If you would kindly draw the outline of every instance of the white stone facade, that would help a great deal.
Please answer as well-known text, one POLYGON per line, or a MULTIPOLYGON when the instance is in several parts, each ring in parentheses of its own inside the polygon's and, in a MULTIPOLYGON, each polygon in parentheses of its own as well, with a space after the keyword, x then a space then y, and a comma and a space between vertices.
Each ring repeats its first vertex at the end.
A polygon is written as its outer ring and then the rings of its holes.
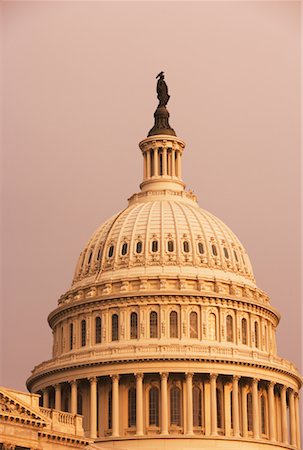
POLYGON ((101 449, 209 449, 214 448, 235 449, 300 448, 298 393, 301 386, 301 378, 294 366, 277 355, 275 334, 280 315, 270 304, 268 296, 257 287, 249 258, 244 248, 232 231, 216 217, 200 208, 192 192, 186 192, 181 176, 181 161, 186 143, 173 136, 159 135, 145 139, 139 144, 143 155, 143 180, 140 192, 131 197, 127 208, 106 222, 96 231, 79 257, 71 289, 59 299, 58 306, 49 316, 49 323, 53 331, 53 358, 35 367, 27 383, 31 392, 41 394, 43 407, 82 414, 85 433, 101 449))

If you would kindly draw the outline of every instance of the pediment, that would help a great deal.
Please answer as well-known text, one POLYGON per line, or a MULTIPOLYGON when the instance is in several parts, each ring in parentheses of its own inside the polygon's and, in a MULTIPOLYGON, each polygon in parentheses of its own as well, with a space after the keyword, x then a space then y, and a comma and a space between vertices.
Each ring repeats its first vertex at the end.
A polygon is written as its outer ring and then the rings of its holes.
POLYGON ((24 423, 29 423, 32 425, 40 427, 46 426, 50 422, 41 412, 39 408, 35 408, 29 405, 25 402, 18 398, 18 396, 13 394, 10 390, 0 387, 0 420, 4 418, 9 418, 16 421, 24 423))

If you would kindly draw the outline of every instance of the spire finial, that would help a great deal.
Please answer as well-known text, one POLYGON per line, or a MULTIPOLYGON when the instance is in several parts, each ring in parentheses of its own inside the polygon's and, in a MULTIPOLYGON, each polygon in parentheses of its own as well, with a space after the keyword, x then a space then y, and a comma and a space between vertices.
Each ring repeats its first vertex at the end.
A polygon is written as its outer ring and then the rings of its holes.
POLYGON ((176 136, 175 131, 170 127, 169 122, 169 113, 166 107, 170 97, 168 93, 168 88, 166 83, 164 79, 164 72, 162 71, 156 76, 157 82, 157 96, 159 103, 157 108, 154 114, 155 122, 153 128, 149 131, 148 136, 165 134, 170 135, 176 136))

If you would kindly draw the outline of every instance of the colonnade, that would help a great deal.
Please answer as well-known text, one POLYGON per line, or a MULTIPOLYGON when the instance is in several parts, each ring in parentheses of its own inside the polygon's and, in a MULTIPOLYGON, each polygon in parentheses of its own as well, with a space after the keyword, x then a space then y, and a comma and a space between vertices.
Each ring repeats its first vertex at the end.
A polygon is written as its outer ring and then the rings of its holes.
MULTIPOLYGON (((199 435, 212 436, 222 435, 238 438, 266 439, 275 442, 279 442, 300 448, 299 404, 298 393, 290 387, 271 381, 233 375, 228 376, 215 373, 207 374, 191 373, 177 374, 164 372, 155 375, 159 382, 159 414, 160 420, 158 429, 154 432, 164 435, 174 434, 174 430, 171 423, 170 388, 177 381, 182 387, 182 401, 180 405, 184 413, 182 423, 180 427, 182 433, 186 435, 199 435), (203 417, 200 428, 194 425, 194 408, 193 387, 200 383, 203 400, 201 410, 203 417), (262 396, 267 399, 262 405, 262 396)), ((135 434, 140 437, 147 433, 148 425, 148 419, 144 413, 147 409, 148 397, 146 393, 150 383, 148 378, 150 374, 137 373, 132 375, 120 375, 116 374, 110 376, 111 400, 111 430, 107 432, 107 436, 118 437, 126 434, 120 422, 120 408, 127 410, 127 405, 123 404, 120 397, 120 382, 123 377, 133 377, 136 393, 136 415, 135 434)), ((92 377, 88 379, 89 385, 89 406, 85 413, 89 415, 89 435, 93 438, 100 436, 97 420, 98 414, 98 383, 100 388, 107 386, 107 394, 108 390, 109 377, 92 377)), ((69 409, 72 414, 77 414, 77 393, 79 380, 71 380, 69 409)), ((54 403, 55 409, 61 410, 61 384, 55 384, 54 403)), ((50 407, 49 388, 45 388, 43 392, 43 407, 50 407)))
POLYGON ((175 177, 181 179, 181 152, 173 148, 161 147, 154 147, 156 148, 151 148, 145 151, 143 155, 144 171, 144 180, 150 179, 152 177, 160 177, 158 176, 168 177, 166 176, 175 177))

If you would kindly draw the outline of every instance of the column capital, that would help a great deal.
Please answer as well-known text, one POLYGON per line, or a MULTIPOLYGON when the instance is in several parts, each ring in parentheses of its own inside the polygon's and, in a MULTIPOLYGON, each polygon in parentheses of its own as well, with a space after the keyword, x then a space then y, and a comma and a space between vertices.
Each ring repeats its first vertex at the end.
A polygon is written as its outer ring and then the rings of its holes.
POLYGON ((185 375, 186 375, 186 379, 192 379, 194 375, 194 373, 192 372, 186 372, 185 375))
POLYGON ((144 374, 142 373, 137 373, 133 374, 135 375, 136 380, 141 380, 139 379, 143 380, 144 374))
POLYGON ((72 385, 77 385, 78 381, 77 379, 72 379, 68 382, 72 385))
POLYGON ((48 393, 48 387, 44 387, 42 390, 43 395, 44 393, 48 393))
POLYGON ((242 376, 237 375, 233 375, 232 377, 233 381, 239 381, 241 377, 242 376))
POLYGON ((281 392, 285 392, 286 394, 287 388, 288 390, 287 386, 283 385, 282 384, 281 391, 281 392))
POLYGON ((268 384, 268 387, 272 389, 275 387, 276 383, 274 381, 270 381, 268 384))
POLYGON ((167 372, 160 372, 161 379, 167 379, 169 375, 169 373, 167 372))
POLYGON ((55 391, 56 390, 61 390, 61 383, 58 383, 54 384, 55 391))
POLYGON ((212 379, 216 380, 218 376, 218 374, 214 373, 210 373, 210 380, 214 380, 212 379))
POLYGON ((260 380, 261 379, 255 378, 252 379, 252 384, 254 385, 258 385, 258 384, 260 380))
POLYGON ((114 374, 110 376, 113 382, 118 382, 120 378, 120 375, 118 374, 114 374))

